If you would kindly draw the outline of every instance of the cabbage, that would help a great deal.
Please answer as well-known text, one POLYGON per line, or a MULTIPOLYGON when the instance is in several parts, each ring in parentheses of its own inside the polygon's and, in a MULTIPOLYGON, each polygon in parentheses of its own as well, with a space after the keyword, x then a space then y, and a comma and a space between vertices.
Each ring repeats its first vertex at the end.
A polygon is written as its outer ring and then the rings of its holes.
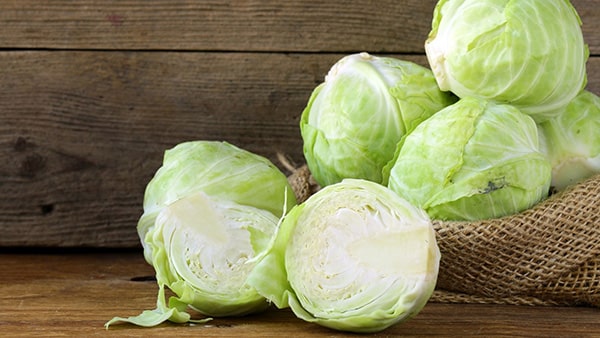
POLYGON ((529 114, 539 122, 557 114, 583 89, 586 83, 586 63, 589 53, 583 40, 580 17, 568 0, 536 0, 520 1, 498 0, 440 0, 435 7, 431 31, 425 45, 427 58, 441 90, 450 90, 460 97, 473 96, 515 105, 523 112, 529 114))
POLYGON ((245 280, 254 267, 253 258, 267 249, 272 241, 281 215, 297 203, 285 175, 266 159, 224 142, 196 141, 180 144, 165 153, 164 162, 146 188, 144 203, 144 213, 138 225, 146 259, 154 267, 159 290, 156 310, 143 311, 140 315, 127 318, 114 317, 106 326, 119 322, 128 322, 143 326, 155 326, 166 320, 181 323, 191 321, 191 315, 185 311, 189 308, 208 316, 226 316, 243 315, 263 310, 270 304, 245 280), (165 288, 169 289, 175 294, 166 303, 165 288))
POLYGON ((291 307, 292 311, 301 319, 338 330, 357 332, 375 332, 412 317, 420 311, 429 299, 435 287, 439 265, 440 255, 431 221, 423 210, 416 208, 385 187, 370 181, 358 179, 346 179, 341 182, 325 187, 294 208, 285 217, 279 229, 272 246, 263 256, 256 258, 260 261, 250 275, 248 282, 279 308, 291 307))
POLYGON ((301 117, 300 125, 302 138, 304 142, 304 153, 307 164, 316 181, 322 186, 339 182, 344 178, 359 178, 381 183, 381 169, 393 156, 397 142, 421 122, 442 108, 456 101, 456 97, 440 91, 430 70, 411 62, 388 57, 378 57, 363 53, 346 56, 337 62, 328 73, 324 82, 315 88, 301 117))
POLYGON ((481 99, 467 97, 442 110, 420 125, 400 143, 396 157, 390 164, 388 187, 416 206, 425 209, 431 218, 446 220, 474 220, 495 218, 516 213, 529 208, 548 195, 551 177, 551 165, 540 149, 537 128, 532 118, 522 113, 513 106, 497 104, 481 99))
POLYGON ((552 165, 552 187, 559 191, 582 180, 600 172, 600 98, 594 93, 587 91, 582 91, 566 108, 559 116, 544 122, 539 125, 544 153, 547 155, 552 165))
POLYGON ((157 171, 146 187, 143 204, 144 212, 137 225, 138 234, 144 247, 144 254, 147 261, 152 264, 151 248, 146 245, 146 235, 154 227, 156 218, 164 207, 186 196, 201 191, 211 196, 268 211, 278 217, 282 216, 284 202, 288 202, 290 208, 296 203, 294 194, 284 174, 267 159, 239 148, 226 142, 210 141, 192 141, 181 143, 165 152, 162 166, 157 171))

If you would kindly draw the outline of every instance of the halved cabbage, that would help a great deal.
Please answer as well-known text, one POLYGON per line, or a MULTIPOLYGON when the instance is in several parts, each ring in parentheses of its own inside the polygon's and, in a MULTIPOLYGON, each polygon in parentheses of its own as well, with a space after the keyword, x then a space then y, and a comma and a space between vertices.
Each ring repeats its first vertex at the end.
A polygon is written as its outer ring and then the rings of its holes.
POLYGON ((159 289, 156 310, 143 311, 140 315, 126 318, 116 317, 106 323, 106 327, 118 322, 128 322, 143 326, 155 326, 166 320, 180 323, 194 321, 186 310, 190 308, 208 316, 226 316, 243 315, 263 310, 270 304, 257 291, 247 283, 247 278, 255 265, 253 258, 267 250, 273 239, 281 215, 296 203, 293 191, 284 174, 266 159, 224 142, 196 141, 181 144, 166 152, 163 165, 147 186, 144 204, 145 211, 138 224, 138 231, 144 247, 145 258, 155 269, 159 289), (166 301, 164 290, 168 288, 175 294, 166 301))
POLYGON ((165 152, 162 166, 157 171, 146 187, 143 204, 144 212, 137 224, 138 234, 144 247, 144 254, 147 261, 152 264, 151 251, 146 242, 146 235, 154 226, 156 218, 164 207, 184 197, 201 191, 211 196, 268 211, 280 218, 284 210, 283 207, 287 200, 288 209, 296 203, 294 193, 285 176, 277 167, 267 159, 226 142, 200 140, 181 143, 165 152))
POLYGON ((440 255, 431 221, 424 211, 413 206, 385 187, 367 180, 347 179, 324 188, 296 207, 284 218, 272 247, 263 255, 256 259, 261 261, 250 274, 249 283, 279 308, 290 307, 299 318, 335 329, 356 332, 377 332, 417 314, 424 306, 430 297, 436 284, 440 255))

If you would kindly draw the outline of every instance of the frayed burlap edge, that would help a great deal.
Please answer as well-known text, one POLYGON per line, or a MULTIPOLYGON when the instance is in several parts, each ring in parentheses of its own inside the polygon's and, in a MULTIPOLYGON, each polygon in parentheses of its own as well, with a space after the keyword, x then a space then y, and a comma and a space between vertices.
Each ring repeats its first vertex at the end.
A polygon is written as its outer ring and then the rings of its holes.
MULTIPOLYGON (((572 306, 577 305, 600 306, 600 175, 596 175, 546 199, 530 209, 518 214, 496 219, 473 222, 445 222, 434 220, 434 226, 442 256, 436 290, 431 298, 431 302, 531 305, 551 305, 572 306)), ((319 189, 306 166, 292 169, 288 179, 296 194, 298 202, 302 202, 319 189)))

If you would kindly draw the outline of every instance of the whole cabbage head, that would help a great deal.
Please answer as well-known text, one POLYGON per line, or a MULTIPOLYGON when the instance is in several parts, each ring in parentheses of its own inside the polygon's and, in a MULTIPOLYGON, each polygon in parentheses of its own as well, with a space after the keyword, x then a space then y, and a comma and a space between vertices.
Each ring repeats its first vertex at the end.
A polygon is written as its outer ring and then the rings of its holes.
POLYGON ((541 132, 542 148, 547 155, 552 165, 552 187, 559 191, 579 182, 600 172, 600 98, 595 94, 587 90, 581 92, 565 109, 561 114, 538 125, 541 132))
POLYGON ((515 105, 523 112, 529 114, 538 122, 555 115, 571 101, 586 84, 586 62, 590 52, 583 40, 580 17, 568 0, 533 0, 521 1, 499 0, 440 0, 435 7, 431 31, 425 45, 427 58, 441 90, 450 90, 460 97, 473 96, 515 105))
POLYGON ((418 124, 442 108, 456 101, 456 96, 440 91, 430 70, 414 63, 389 57, 379 57, 364 53, 347 55, 337 62, 329 71, 324 82, 315 88, 301 117, 300 125, 306 162, 316 181, 322 186, 336 183, 345 178, 356 178, 367 179, 378 183, 382 182, 381 169, 393 157, 396 145, 402 136, 414 129, 418 124))
POLYGON ((516 213, 529 208, 548 195, 551 176, 551 165, 540 150, 537 128, 532 118, 522 113, 514 106, 497 104, 481 99, 467 97, 444 109, 422 123, 400 143, 395 160, 391 161, 388 186, 402 197, 427 211, 431 218, 445 220, 474 220, 495 218, 516 213))
POLYGON ((362 179, 346 179, 326 187, 314 194, 287 214, 279 228, 271 248, 262 256, 257 258, 259 263, 249 276, 249 283, 279 308, 291 307, 292 311, 301 319, 338 330, 357 332, 376 332, 415 316, 428 301, 436 284, 440 258, 440 253, 431 221, 424 211, 415 207, 382 185, 362 179))

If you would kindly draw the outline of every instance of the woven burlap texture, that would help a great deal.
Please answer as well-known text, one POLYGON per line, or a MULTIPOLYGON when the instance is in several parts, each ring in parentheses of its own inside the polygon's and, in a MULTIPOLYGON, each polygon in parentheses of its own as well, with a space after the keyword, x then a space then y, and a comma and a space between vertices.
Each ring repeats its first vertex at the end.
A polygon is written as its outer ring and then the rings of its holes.
MULTIPOLYGON (((530 209, 518 214, 496 219, 471 222, 451 222, 433 221, 442 255, 437 285, 431 301, 437 302, 514 304, 527 305, 579 305, 600 306, 600 175, 597 175, 548 198, 530 209)), ((303 166, 295 170, 288 178, 300 202, 305 200, 318 189, 307 168, 303 166)))

